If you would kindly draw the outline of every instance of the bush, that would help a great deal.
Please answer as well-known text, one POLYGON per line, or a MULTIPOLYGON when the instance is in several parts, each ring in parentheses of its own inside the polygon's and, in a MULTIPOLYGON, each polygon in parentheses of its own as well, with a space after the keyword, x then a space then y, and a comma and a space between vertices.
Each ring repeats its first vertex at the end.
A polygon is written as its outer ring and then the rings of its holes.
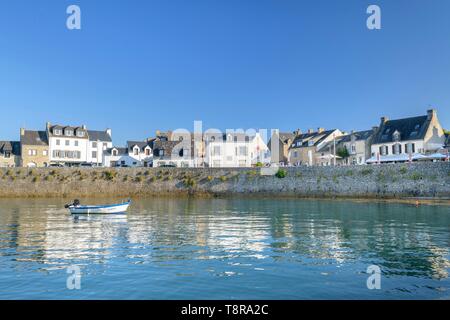
POLYGON ((184 185, 187 187, 191 188, 195 187, 196 183, 195 179, 194 179, 191 177, 186 177, 183 181, 184 185))
POLYGON ((220 180, 223 182, 227 181, 227 177, 226 176, 222 176, 221 175, 220 180))
POLYGON ((12 174, 12 170, 8 169, 5 173, 5 176, 10 176, 12 174))
POLYGON ((262 162, 258 162, 254 165, 257 167, 263 167, 263 163, 262 162))
POLYGON ((287 171, 283 169, 279 169, 275 175, 278 178, 285 178, 287 175, 287 171))
POLYGON ((32 182, 34 183, 38 181, 39 179, 36 175, 34 178, 33 176, 32 182))
POLYGON ((53 179, 51 175, 47 175, 44 179, 46 181, 51 181, 53 179))
POLYGON ((116 178, 117 172, 113 171, 103 171, 103 178, 106 180, 110 181, 114 180, 115 176, 116 178))
POLYGON ((211 181, 215 178, 211 176, 207 176, 207 180, 210 181, 211 181))
POLYGON ((143 177, 141 176, 136 176, 135 178, 135 182, 138 182, 139 183, 143 181, 143 177))
POLYGON ((423 179, 423 175, 415 172, 416 173, 414 173, 410 176, 411 180, 416 180, 414 181, 421 180, 423 179))
POLYGON ((407 172, 407 168, 405 167, 401 167, 399 171, 400 171, 401 174, 406 174, 407 172))
POLYGON ((363 168, 365 169, 361 170, 361 174, 364 176, 365 176, 369 175, 373 173, 373 169, 371 168, 363 168))
POLYGON ((378 180, 376 181, 383 182, 386 180, 385 174, 381 172, 380 171, 377 175, 376 179, 378 180))

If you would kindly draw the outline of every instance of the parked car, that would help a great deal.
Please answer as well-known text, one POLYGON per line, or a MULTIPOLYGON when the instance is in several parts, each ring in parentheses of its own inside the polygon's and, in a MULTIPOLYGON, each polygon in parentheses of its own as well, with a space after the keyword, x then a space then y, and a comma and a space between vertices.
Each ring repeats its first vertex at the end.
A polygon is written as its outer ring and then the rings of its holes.
POLYGON ((49 167, 64 167, 64 165, 59 163, 53 163, 48 166, 49 167))
POLYGON ((83 163, 79 166, 84 167, 92 167, 95 166, 91 163, 83 163))

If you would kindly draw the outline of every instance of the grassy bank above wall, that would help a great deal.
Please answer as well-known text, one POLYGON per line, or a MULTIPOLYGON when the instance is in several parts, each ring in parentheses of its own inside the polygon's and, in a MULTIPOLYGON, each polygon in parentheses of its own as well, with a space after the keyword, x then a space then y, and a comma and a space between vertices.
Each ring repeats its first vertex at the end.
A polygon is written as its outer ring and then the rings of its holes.
POLYGON ((285 175, 270 176, 262 175, 259 168, 32 168, 4 168, 0 170, 0 197, 98 197, 109 196, 125 197, 148 196, 180 196, 184 195, 199 196, 254 195, 312 197, 389 198, 395 199, 413 197, 450 198, 450 163, 425 163, 337 167, 309 167, 285 168, 285 175))

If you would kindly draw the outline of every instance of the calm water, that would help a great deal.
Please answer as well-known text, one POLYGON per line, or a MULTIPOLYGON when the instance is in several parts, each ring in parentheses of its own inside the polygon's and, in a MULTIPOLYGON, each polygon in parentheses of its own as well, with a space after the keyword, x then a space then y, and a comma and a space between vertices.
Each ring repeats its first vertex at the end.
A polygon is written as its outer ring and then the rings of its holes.
POLYGON ((419 208, 405 204, 365 203, 334 201, 221 199, 203 200, 183 199, 179 200, 165 199, 136 200, 130 208, 129 215, 73 217, 62 208, 63 200, 3 200, 0 205, 0 299, 199 299, 411 299, 415 298, 450 299, 449 263, 450 229, 450 206, 423 206, 419 208), (367 290, 368 265, 378 265, 382 270, 380 290, 367 290), (68 290, 67 285, 67 267, 77 265, 81 271, 81 289, 68 290))

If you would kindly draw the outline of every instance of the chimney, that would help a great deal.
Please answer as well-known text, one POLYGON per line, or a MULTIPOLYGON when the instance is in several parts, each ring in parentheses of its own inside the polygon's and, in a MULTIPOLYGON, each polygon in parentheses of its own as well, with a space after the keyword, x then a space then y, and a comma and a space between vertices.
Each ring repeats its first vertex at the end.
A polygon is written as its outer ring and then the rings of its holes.
POLYGON ((82 129, 85 130, 87 129, 86 125, 82 125, 82 129))
POLYGON ((292 133, 295 135, 301 135, 302 133, 303 132, 299 129, 296 130, 292 133))
POLYGON ((431 109, 427 110, 427 120, 431 120, 432 118, 436 117, 437 113, 435 109, 431 109))
POLYGON ((312 134, 314 131, 313 129, 308 129, 308 134, 312 134))
POLYGON ((20 135, 23 136, 24 136, 25 132, 25 129, 24 128, 20 128, 20 135))
POLYGON ((317 133, 321 133, 325 131, 325 129, 320 127, 319 127, 317 131, 319 132, 317 133))
POLYGON ((107 127, 106 132, 111 138, 112 134, 112 130, 109 128, 108 129, 107 127))
POLYGON ((51 125, 51 123, 50 122, 46 122, 46 128, 49 129, 51 125))
POLYGON ((388 117, 384 116, 382 117, 381 118, 381 122, 382 124, 386 123, 389 119, 388 117))

